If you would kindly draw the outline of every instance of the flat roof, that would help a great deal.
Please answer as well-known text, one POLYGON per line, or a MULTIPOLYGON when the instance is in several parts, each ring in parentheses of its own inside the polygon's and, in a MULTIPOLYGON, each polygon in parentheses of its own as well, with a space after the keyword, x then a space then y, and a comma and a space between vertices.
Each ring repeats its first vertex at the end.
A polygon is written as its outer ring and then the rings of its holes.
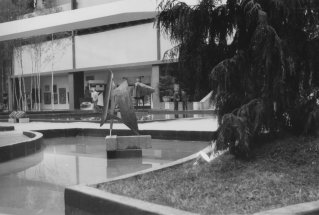
POLYGON ((119 0, 121 1, 111 2, 106 4, 62 12, 30 18, 12 21, 10 22, 0 23, 0 41, 4 41, 41 35, 45 35, 59 32, 76 30, 100 26, 140 20, 154 18, 156 15, 156 0, 119 0))

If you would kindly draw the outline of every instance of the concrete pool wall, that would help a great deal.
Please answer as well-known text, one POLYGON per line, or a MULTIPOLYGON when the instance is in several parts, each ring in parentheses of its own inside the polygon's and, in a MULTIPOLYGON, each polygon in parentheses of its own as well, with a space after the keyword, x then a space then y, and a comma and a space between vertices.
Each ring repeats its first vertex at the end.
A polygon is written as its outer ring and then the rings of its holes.
POLYGON ((2 135, 1 141, 0 152, 0 162, 4 162, 12 160, 18 158, 24 157, 28 155, 32 154, 42 149, 42 139, 43 135, 41 133, 32 131, 25 131, 20 134, 21 136, 25 136, 24 140, 14 142, 7 140, 6 136, 10 138, 10 132, 14 132, 15 131, 10 131, 5 133, 8 135, 2 135))
POLYGON ((0 132, 5 131, 13 131, 14 130, 14 126, 0 126, 0 132))
MULTIPOLYGON (((202 141, 210 141, 215 134, 215 132, 209 131, 185 131, 163 130, 140 130, 140 135, 151 135, 152 139, 176 140, 202 141)), ((44 138, 65 137, 76 136, 78 135, 87 136, 104 137, 109 135, 109 129, 98 129, 76 128, 72 128, 70 129, 62 129, 40 130, 36 131, 42 133, 44 138)), ((117 129, 112 131, 112 135, 124 136, 133 135, 132 131, 125 129, 117 129)))

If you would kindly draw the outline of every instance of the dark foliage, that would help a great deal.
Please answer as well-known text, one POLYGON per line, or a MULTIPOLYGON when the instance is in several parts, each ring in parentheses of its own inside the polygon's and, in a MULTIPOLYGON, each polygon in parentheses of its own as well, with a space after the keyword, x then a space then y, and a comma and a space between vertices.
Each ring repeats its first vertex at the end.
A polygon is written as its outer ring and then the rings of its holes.
POLYGON ((319 70, 318 48, 319 44, 319 0, 228 0, 226 4, 217 6, 217 1, 201 0, 199 5, 191 7, 173 0, 163 0, 161 7, 162 11, 158 17, 157 22, 163 31, 171 35, 171 39, 179 45, 179 59, 184 66, 192 69, 187 75, 206 77, 202 70, 209 66, 213 69, 210 74, 211 85, 219 117, 220 126, 216 144, 220 148, 229 148, 236 155, 247 158, 251 156, 251 148, 255 142, 255 138, 265 133, 274 134, 286 130, 290 130, 297 134, 315 134, 318 128, 319 112, 318 104, 319 70), (205 52, 205 58, 194 50, 203 50, 203 47, 212 47, 210 52, 205 52), (185 56, 192 60, 200 72, 192 68, 185 56), (231 43, 227 43, 230 37, 234 38, 231 43), (210 54, 215 51, 220 54, 210 54))

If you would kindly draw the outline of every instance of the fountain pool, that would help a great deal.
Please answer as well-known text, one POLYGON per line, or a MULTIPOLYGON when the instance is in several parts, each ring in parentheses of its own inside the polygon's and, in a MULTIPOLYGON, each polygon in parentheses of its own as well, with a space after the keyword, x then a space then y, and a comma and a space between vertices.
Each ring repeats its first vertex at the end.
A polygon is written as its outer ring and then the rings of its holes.
POLYGON ((92 184, 103 181, 118 176, 161 165, 187 156, 197 152, 207 146, 209 142, 193 141, 186 141, 164 140, 152 139, 152 149, 143 149, 143 154, 142 158, 118 159, 107 159, 105 150, 106 148, 104 137, 80 136, 74 137, 48 138, 43 140, 45 146, 43 150, 29 156, 13 160, 0 164, 0 213, 9 214, 64 214, 64 188, 68 186, 79 184, 92 184))

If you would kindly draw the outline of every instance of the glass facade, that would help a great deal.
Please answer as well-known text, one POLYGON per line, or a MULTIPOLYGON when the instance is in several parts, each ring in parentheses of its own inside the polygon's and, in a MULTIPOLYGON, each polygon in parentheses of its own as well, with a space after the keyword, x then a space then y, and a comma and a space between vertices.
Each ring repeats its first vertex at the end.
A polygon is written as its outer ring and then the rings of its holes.
POLYGON ((37 4, 38 8, 61 8, 63 12, 64 11, 67 10, 83 8, 93 6, 109 3, 118 1, 120 0, 37 0, 37 4))
POLYGON ((76 0, 76 8, 83 8, 97 5, 109 3, 118 1, 120 0, 76 0))

